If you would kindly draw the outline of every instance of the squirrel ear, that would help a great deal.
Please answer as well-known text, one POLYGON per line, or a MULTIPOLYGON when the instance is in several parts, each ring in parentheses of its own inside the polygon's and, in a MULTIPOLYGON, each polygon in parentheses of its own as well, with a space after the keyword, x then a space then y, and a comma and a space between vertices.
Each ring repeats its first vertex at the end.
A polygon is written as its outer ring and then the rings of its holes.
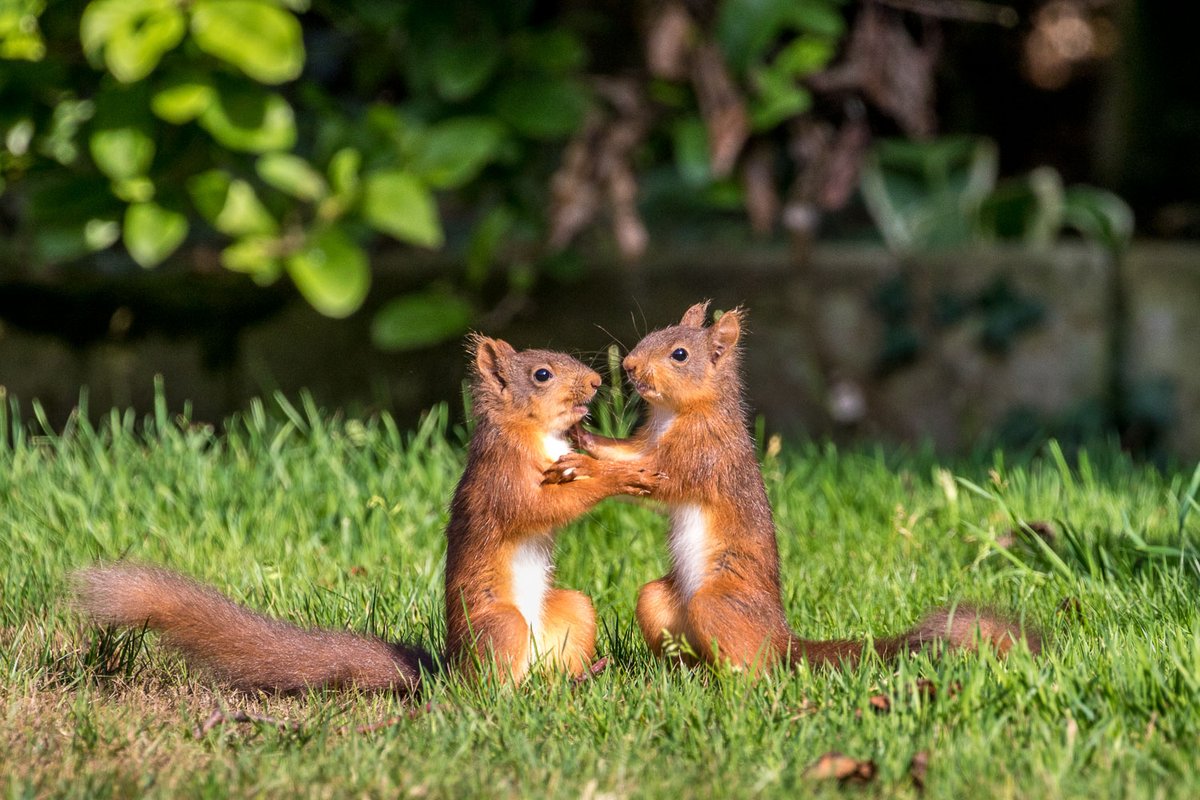
POLYGON ((728 352, 735 347, 739 338, 743 313, 742 309, 736 308, 722 314, 710 328, 709 335, 712 347, 711 352, 711 360, 714 365, 728 352))
POLYGON ((478 378, 483 385, 497 392, 501 392, 506 388, 507 382, 504 377, 504 365, 515 352, 514 348, 505 341, 476 334, 470 338, 469 347, 474 355, 475 367, 478 378))
POLYGON ((706 319, 707 311, 710 301, 706 300, 690 307, 684 314, 679 324, 684 327, 694 328, 698 329, 703 327, 706 319))

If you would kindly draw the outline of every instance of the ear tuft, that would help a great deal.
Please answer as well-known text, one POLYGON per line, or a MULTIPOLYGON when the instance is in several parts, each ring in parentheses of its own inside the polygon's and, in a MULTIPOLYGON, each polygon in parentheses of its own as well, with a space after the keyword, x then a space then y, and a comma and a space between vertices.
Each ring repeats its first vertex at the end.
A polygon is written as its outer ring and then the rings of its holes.
POLYGON ((479 383, 484 387, 498 393, 506 388, 507 382, 504 376, 504 368, 508 360, 515 352, 514 348, 505 341, 488 337, 476 332, 468 337, 468 350, 473 355, 476 375, 479 383))
POLYGON ((740 336, 741 326, 745 312, 739 307, 725 312, 714 322, 709 331, 711 346, 711 357, 712 363, 716 364, 730 351, 735 347, 740 336))
POLYGON ((690 307, 684 314, 679 324, 684 327, 699 329, 703 327, 706 320, 708 307, 711 301, 705 300, 690 307))

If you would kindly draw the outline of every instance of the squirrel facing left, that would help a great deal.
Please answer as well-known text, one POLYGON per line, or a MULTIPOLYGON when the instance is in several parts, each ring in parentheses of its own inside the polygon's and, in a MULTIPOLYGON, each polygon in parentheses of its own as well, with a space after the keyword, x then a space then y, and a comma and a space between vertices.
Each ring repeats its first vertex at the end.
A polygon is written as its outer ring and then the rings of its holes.
MULTIPOLYGON (((738 344, 745 312, 734 308, 706 327, 707 302, 691 306, 678 324, 647 334, 624 359, 625 371, 648 407, 647 419, 628 440, 607 439, 578 427, 571 434, 587 455, 567 454, 552 469, 563 479, 584 479, 597 464, 630 463, 671 476, 652 492, 669 510, 670 573, 642 587, 636 607, 637 621, 652 652, 664 656, 669 641, 685 641, 702 661, 727 663, 737 668, 759 671, 784 663, 839 666, 858 662, 869 647, 863 640, 805 640, 791 630, 784 614, 775 526, 763 479, 746 423, 738 344)), ((985 642, 1003 654, 1021 639, 1035 652, 1041 647, 1039 636, 1002 617, 962 605, 933 611, 901 635, 873 639, 873 649, 884 659, 937 643, 952 649, 972 649, 985 642)))
MULTIPOLYGON (((448 641, 444 661, 452 668, 474 674, 479 666, 495 663, 499 679, 520 681, 536 666, 580 675, 594 658, 595 618, 591 600, 580 592, 553 587, 553 533, 606 497, 618 494, 647 495, 663 477, 634 462, 593 465, 587 480, 564 480, 560 470, 549 480, 543 473, 570 448, 565 433, 582 419, 601 381, 600 375, 568 355, 541 350, 517 351, 504 341, 476 335, 469 341, 473 360, 472 398, 476 421, 465 469, 451 502, 445 575, 448 641)), ((413 692, 436 661, 419 648, 343 631, 300 627, 258 614, 183 576, 155 567, 117 563, 84 569, 75 574, 76 594, 80 607, 98 623, 151 628, 189 660, 235 688, 285 692, 317 687, 413 692)))

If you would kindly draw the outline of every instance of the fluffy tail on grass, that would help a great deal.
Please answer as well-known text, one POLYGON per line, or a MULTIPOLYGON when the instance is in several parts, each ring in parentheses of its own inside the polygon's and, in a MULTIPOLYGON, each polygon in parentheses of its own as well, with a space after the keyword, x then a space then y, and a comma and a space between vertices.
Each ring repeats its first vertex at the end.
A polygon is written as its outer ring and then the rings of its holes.
POLYGON ((310 688, 353 688, 410 693, 418 689, 422 668, 432 669, 433 659, 420 649, 343 631, 303 628, 258 614, 238 605, 215 590, 176 573, 159 568, 122 563, 90 567, 74 574, 76 598, 83 611, 100 624, 148 628, 161 634, 165 643, 181 652, 188 661, 207 670, 237 689, 294 692, 310 688))
MULTIPOLYGON (((947 650, 974 651, 988 646, 1004 656, 1022 640, 1033 654, 1038 654, 1043 646, 1039 632, 999 615, 967 605, 959 605, 951 609, 940 609, 930 612, 916 625, 898 636, 874 639, 874 650, 885 660, 894 659, 902 653, 914 653, 929 647, 941 647, 947 650)), ((865 642, 852 640, 822 641, 803 640, 793 634, 789 650, 793 663, 803 659, 820 664, 836 665, 840 663, 855 664, 860 660, 866 647, 865 642)))

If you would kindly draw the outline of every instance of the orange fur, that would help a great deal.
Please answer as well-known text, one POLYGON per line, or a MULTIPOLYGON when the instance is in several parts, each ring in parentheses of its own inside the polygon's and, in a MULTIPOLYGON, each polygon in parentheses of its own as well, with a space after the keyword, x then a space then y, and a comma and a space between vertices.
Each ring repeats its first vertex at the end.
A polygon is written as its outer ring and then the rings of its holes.
MULTIPOLYGON (((564 354, 535 350, 518 352, 503 341, 478 336, 471 339, 475 371, 473 398, 477 425, 470 444, 467 465, 453 498, 447 534, 446 589, 447 663, 468 672, 494 659, 501 679, 520 681, 535 665, 581 675, 594 656, 595 619, 590 601, 581 593, 552 588, 553 532, 611 494, 648 494, 658 478, 635 464, 605 464, 592 469, 593 479, 576 481, 568 466, 554 463, 569 428, 579 422, 601 381, 598 374, 564 354)), ((312 687, 414 690, 432 658, 418 649, 339 631, 300 628, 241 608, 213 590, 165 570, 126 564, 83 569, 77 576, 77 596, 82 608, 100 623, 148 627, 161 633, 165 642, 224 681, 241 688, 286 691, 312 687)))
MULTIPOLYGON (((786 661, 822 664, 856 663, 863 656, 863 641, 810 641, 799 638, 789 627, 781 601, 779 559, 773 518, 751 440, 746 429, 737 349, 744 313, 736 308, 705 328, 707 302, 690 307, 679 324, 647 335, 623 361, 628 377, 649 405, 647 421, 627 440, 607 439, 577 428, 572 433, 578 444, 592 455, 612 463, 631 463, 665 475, 652 493, 672 510, 670 574, 643 587, 637 602, 638 623, 653 653, 663 654, 665 636, 684 640, 704 661, 724 661, 740 668, 761 669, 786 661)), ((935 611, 903 635, 875 640, 875 650, 886 659, 937 641, 954 648, 971 648, 983 640, 1005 654, 1016 640, 1025 639, 1035 652, 1041 641, 1007 620, 961 605, 956 612, 935 611)), ((575 474, 586 475, 586 464, 575 474)))

